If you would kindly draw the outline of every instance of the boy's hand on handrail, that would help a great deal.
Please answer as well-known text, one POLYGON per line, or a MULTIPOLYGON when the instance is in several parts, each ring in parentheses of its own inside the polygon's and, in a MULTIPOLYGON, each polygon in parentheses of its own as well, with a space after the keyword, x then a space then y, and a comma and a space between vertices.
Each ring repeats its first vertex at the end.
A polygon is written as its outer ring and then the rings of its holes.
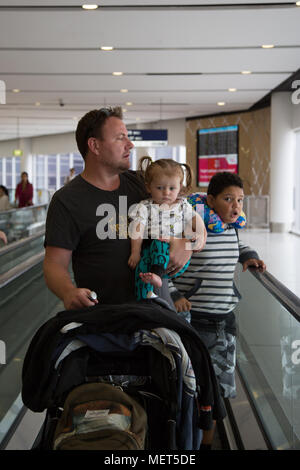
POLYGON ((262 273, 266 270, 266 266, 263 260, 252 258, 250 259, 249 259, 243 263, 243 272, 244 272, 250 267, 256 268, 262 273))

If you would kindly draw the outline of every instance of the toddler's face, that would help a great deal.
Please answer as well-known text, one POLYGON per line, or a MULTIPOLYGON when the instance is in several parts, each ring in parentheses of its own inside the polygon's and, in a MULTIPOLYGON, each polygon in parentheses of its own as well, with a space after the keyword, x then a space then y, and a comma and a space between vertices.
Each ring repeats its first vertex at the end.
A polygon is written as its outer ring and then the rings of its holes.
POLYGON ((177 198, 181 188, 180 177, 176 176, 160 175, 162 176, 155 176, 152 180, 148 188, 151 194, 154 203, 161 205, 162 204, 166 204, 170 205, 174 203, 177 198))
POLYGON ((215 210, 215 211, 225 223, 233 223, 237 220, 241 213, 243 207, 243 203, 244 195, 243 189, 237 186, 229 186, 216 196, 208 195, 207 198, 208 205, 215 210))

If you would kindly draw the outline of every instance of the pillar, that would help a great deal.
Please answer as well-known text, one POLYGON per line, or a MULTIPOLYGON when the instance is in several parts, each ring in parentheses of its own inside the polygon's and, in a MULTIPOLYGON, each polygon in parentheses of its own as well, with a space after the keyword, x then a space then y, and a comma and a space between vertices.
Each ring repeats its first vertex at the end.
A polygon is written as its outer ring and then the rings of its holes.
POLYGON ((294 161, 295 136, 292 127, 292 111, 291 94, 288 92, 273 93, 271 100, 271 148, 270 171, 270 230, 273 232, 286 232, 290 230, 293 222, 293 200, 294 178, 294 171, 293 167, 294 161))

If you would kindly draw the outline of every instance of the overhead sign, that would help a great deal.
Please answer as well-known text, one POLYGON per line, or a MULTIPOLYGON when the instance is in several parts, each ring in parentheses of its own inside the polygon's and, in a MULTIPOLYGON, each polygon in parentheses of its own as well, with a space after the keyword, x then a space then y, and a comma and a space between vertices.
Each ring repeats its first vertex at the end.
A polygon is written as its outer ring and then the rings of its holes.
POLYGON ((129 139, 133 142, 136 147, 147 147, 164 146, 168 145, 168 130, 156 129, 128 129, 128 135, 129 139))

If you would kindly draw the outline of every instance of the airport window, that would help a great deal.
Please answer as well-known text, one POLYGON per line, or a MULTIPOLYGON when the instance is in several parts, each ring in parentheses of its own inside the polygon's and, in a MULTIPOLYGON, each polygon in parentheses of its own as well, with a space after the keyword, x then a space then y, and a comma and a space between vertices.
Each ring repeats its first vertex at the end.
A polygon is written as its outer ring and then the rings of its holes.
POLYGON ((60 170, 60 174, 59 172, 60 178, 60 187, 64 185, 66 177, 69 175, 69 171, 70 165, 69 167, 70 160, 70 156, 68 155, 61 155, 59 160, 60 170))
POLYGON ((20 157, 4 157, 0 159, 0 184, 4 185, 9 189, 15 189, 16 185, 20 179, 20 157))
POLYGON ((69 153, 71 154, 40 155, 33 155, 33 181, 34 187, 38 190, 48 190, 51 194, 64 185, 65 180, 69 173, 69 169, 74 167, 76 176, 82 172, 84 166, 82 157, 78 154, 69 153))

